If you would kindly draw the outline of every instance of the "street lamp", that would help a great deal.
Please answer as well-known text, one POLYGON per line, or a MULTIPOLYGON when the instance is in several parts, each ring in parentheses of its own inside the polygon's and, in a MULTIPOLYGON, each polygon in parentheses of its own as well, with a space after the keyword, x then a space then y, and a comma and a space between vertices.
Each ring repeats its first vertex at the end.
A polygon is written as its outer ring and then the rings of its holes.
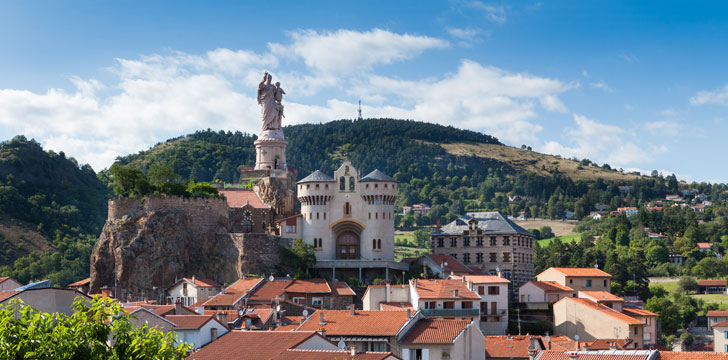
POLYGON ((443 261, 441 264, 441 278, 444 279, 444 275, 445 267, 449 266, 448 265, 447 261, 443 261))

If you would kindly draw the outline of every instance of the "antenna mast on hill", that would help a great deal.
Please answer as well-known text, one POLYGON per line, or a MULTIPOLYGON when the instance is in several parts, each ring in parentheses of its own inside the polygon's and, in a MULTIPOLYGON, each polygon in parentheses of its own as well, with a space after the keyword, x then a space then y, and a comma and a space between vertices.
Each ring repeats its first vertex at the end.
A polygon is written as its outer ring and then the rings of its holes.
POLYGON ((361 100, 359 100, 358 115, 358 120, 362 120, 363 119, 362 115, 361 104, 361 100))

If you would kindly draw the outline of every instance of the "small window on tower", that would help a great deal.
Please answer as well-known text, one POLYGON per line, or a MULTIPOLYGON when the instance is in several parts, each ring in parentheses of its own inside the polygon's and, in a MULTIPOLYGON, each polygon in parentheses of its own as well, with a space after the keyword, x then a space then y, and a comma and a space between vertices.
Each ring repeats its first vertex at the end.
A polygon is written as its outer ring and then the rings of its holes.
POLYGON ((345 184, 345 177, 341 176, 339 181, 340 183, 340 190, 342 190, 342 191, 346 189, 345 184))
POLYGON ((354 191, 355 189, 355 180, 353 176, 349 178, 349 189, 350 191, 354 191))

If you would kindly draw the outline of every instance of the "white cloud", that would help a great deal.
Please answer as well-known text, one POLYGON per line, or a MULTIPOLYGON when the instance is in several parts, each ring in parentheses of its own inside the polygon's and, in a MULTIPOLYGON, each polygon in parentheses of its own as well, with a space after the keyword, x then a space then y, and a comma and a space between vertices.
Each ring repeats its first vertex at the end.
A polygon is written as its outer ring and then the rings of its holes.
POLYGON ((405 60, 417 56, 426 50, 444 48, 449 45, 447 41, 431 37, 406 34, 398 34, 379 29, 374 29, 366 32, 361 32, 349 30, 340 30, 333 32, 319 32, 312 30, 302 30, 288 33, 293 42, 289 45, 283 45, 275 43, 269 44, 272 53, 280 57, 288 57, 292 56, 301 58, 307 66, 321 73, 332 73, 336 74, 367 71, 377 64, 388 64, 396 61, 405 60))
POLYGON ((479 28, 469 27, 462 28, 458 28, 448 27, 446 30, 450 36, 458 40, 458 45, 465 47, 470 47, 479 40, 481 36, 489 36, 490 33, 479 28))
POLYGON ((645 128, 654 136, 679 136, 682 129, 682 126, 678 123, 674 121, 656 121, 652 122, 645 123, 645 128))
POLYGON ((689 99, 691 105, 696 106, 706 105, 710 104, 719 105, 728 105, 728 83, 722 88, 720 88, 713 91, 700 91, 694 96, 689 99))
POLYGON ((630 140, 626 131, 618 126, 604 124, 574 113, 573 117, 576 127, 566 131, 565 135, 575 144, 571 146, 566 146, 554 141, 549 141, 543 146, 542 151, 548 153, 561 155, 569 158, 574 157, 581 159, 587 158, 593 161, 609 163, 614 166, 621 164, 625 165, 645 162, 651 160, 652 154, 667 151, 665 147, 652 147, 650 152, 645 150, 630 140))
POLYGON ((590 87, 601 90, 605 92, 609 93, 613 92, 613 89, 608 86, 604 81, 597 81, 599 82, 589 83, 590 87))
POLYGON ((471 8, 482 11, 487 19, 493 22, 501 24, 505 23, 507 21, 507 17, 506 13, 508 9, 505 5, 498 5, 490 3, 485 3, 481 1, 467 1, 464 5, 471 8))

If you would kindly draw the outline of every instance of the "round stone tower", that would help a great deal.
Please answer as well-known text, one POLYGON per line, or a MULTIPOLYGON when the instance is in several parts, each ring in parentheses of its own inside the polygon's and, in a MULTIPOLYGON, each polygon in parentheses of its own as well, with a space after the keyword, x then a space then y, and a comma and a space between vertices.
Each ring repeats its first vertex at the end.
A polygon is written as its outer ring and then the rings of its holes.
POLYGON ((270 170, 272 177, 287 177, 287 166, 285 154, 287 143, 281 129, 275 129, 273 130, 265 130, 260 133, 257 140, 254 142, 256 149, 256 159, 255 170, 270 170))

